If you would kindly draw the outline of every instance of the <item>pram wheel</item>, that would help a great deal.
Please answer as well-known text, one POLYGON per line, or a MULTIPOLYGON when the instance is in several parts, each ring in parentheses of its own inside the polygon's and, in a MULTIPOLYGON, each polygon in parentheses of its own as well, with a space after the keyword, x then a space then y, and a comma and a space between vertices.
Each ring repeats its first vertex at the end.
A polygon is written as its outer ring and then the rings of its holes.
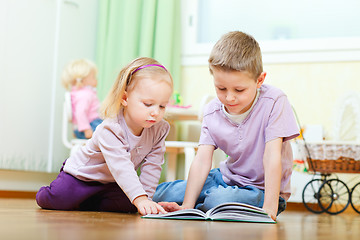
POLYGON ((351 205, 354 210, 358 213, 360 213, 360 182, 358 183, 352 188, 351 193, 351 205))
POLYGON ((324 212, 325 210, 319 206, 319 202, 322 197, 320 194, 319 190, 321 186, 324 182, 324 180, 320 179, 313 179, 305 185, 305 186, 302 193, 302 198, 304 206, 310 211, 318 214, 324 212))
POLYGON ((328 180, 322 184, 319 190, 319 194, 322 196, 319 202, 320 207, 326 212, 333 215, 343 212, 348 206, 350 203, 350 192, 346 184, 340 180, 338 179, 331 179, 329 180, 328 180))

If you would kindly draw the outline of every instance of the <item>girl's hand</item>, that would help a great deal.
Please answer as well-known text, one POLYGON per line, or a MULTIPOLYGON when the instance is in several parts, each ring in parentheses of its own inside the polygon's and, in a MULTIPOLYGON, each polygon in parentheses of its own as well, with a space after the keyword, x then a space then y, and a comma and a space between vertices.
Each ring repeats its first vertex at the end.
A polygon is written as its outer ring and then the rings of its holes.
POLYGON ((133 204, 137 207, 138 211, 141 215, 153 214, 164 213, 164 214, 167 213, 162 206, 150 200, 145 196, 144 195, 136 198, 135 199, 133 202, 133 204))

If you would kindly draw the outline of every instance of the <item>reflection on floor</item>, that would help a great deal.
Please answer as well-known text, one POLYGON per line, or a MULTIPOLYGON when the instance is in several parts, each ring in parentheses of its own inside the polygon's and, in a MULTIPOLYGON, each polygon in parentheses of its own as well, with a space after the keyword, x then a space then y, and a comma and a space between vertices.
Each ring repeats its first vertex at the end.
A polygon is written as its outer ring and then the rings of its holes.
POLYGON ((279 216, 277 224, 239 223, 229 222, 194 221, 141 219, 138 214, 127 214, 96 212, 52 211, 39 209, 33 199, 0 199, 0 227, 1 239, 7 240, 12 239, 59 239, 63 240, 76 239, 126 239, 158 240, 165 239, 254 239, 264 239, 268 240, 277 239, 324 239, 328 240, 335 239, 359 239, 360 233, 360 215, 350 211, 334 216, 326 214, 314 214, 304 210, 296 210, 290 208, 279 216))

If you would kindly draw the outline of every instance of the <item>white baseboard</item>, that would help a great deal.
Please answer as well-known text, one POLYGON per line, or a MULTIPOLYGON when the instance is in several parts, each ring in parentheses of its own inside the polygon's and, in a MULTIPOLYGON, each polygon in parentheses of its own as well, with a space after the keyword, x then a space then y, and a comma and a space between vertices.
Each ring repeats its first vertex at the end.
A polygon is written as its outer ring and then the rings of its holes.
POLYGON ((4 170, 0 170, 0 190, 5 191, 29 191, 34 192, 38 191, 40 187, 48 185, 57 177, 58 173, 34 172, 24 171, 4 170))

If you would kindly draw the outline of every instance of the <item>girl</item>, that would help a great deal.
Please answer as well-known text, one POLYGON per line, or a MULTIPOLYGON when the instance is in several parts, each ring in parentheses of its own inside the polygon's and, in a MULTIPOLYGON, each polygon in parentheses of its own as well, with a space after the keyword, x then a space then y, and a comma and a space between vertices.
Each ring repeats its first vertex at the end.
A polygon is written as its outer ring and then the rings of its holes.
POLYGON ((170 73, 156 61, 150 58, 137 58, 121 70, 111 90, 103 103, 102 111, 105 118, 104 122, 100 124, 91 139, 77 152, 66 161, 57 178, 49 186, 41 188, 36 196, 37 203, 41 208, 64 210, 83 210, 129 212, 138 212, 143 215, 154 213, 165 212, 161 206, 151 200, 160 177, 161 167, 164 161, 165 139, 169 131, 169 125, 166 121, 162 120, 165 112, 165 108, 172 94, 173 81, 170 73), (141 171, 140 177, 136 174, 139 167, 141 171))
POLYGON ((99 116, 98 112, 100 105, 100 103, 96 94, 97 78, 96 79, 97 71, 96 65, 91 61, 84 59, 79 59, 71 62, 66 66, 62 74, 62 83, 65 88, 71 92, 71 97, 73 117, 72 121, 74 129, 74 133, 77 138, 84 139, 88 139, 92 137, 93 132, 102 121, 99 116))

